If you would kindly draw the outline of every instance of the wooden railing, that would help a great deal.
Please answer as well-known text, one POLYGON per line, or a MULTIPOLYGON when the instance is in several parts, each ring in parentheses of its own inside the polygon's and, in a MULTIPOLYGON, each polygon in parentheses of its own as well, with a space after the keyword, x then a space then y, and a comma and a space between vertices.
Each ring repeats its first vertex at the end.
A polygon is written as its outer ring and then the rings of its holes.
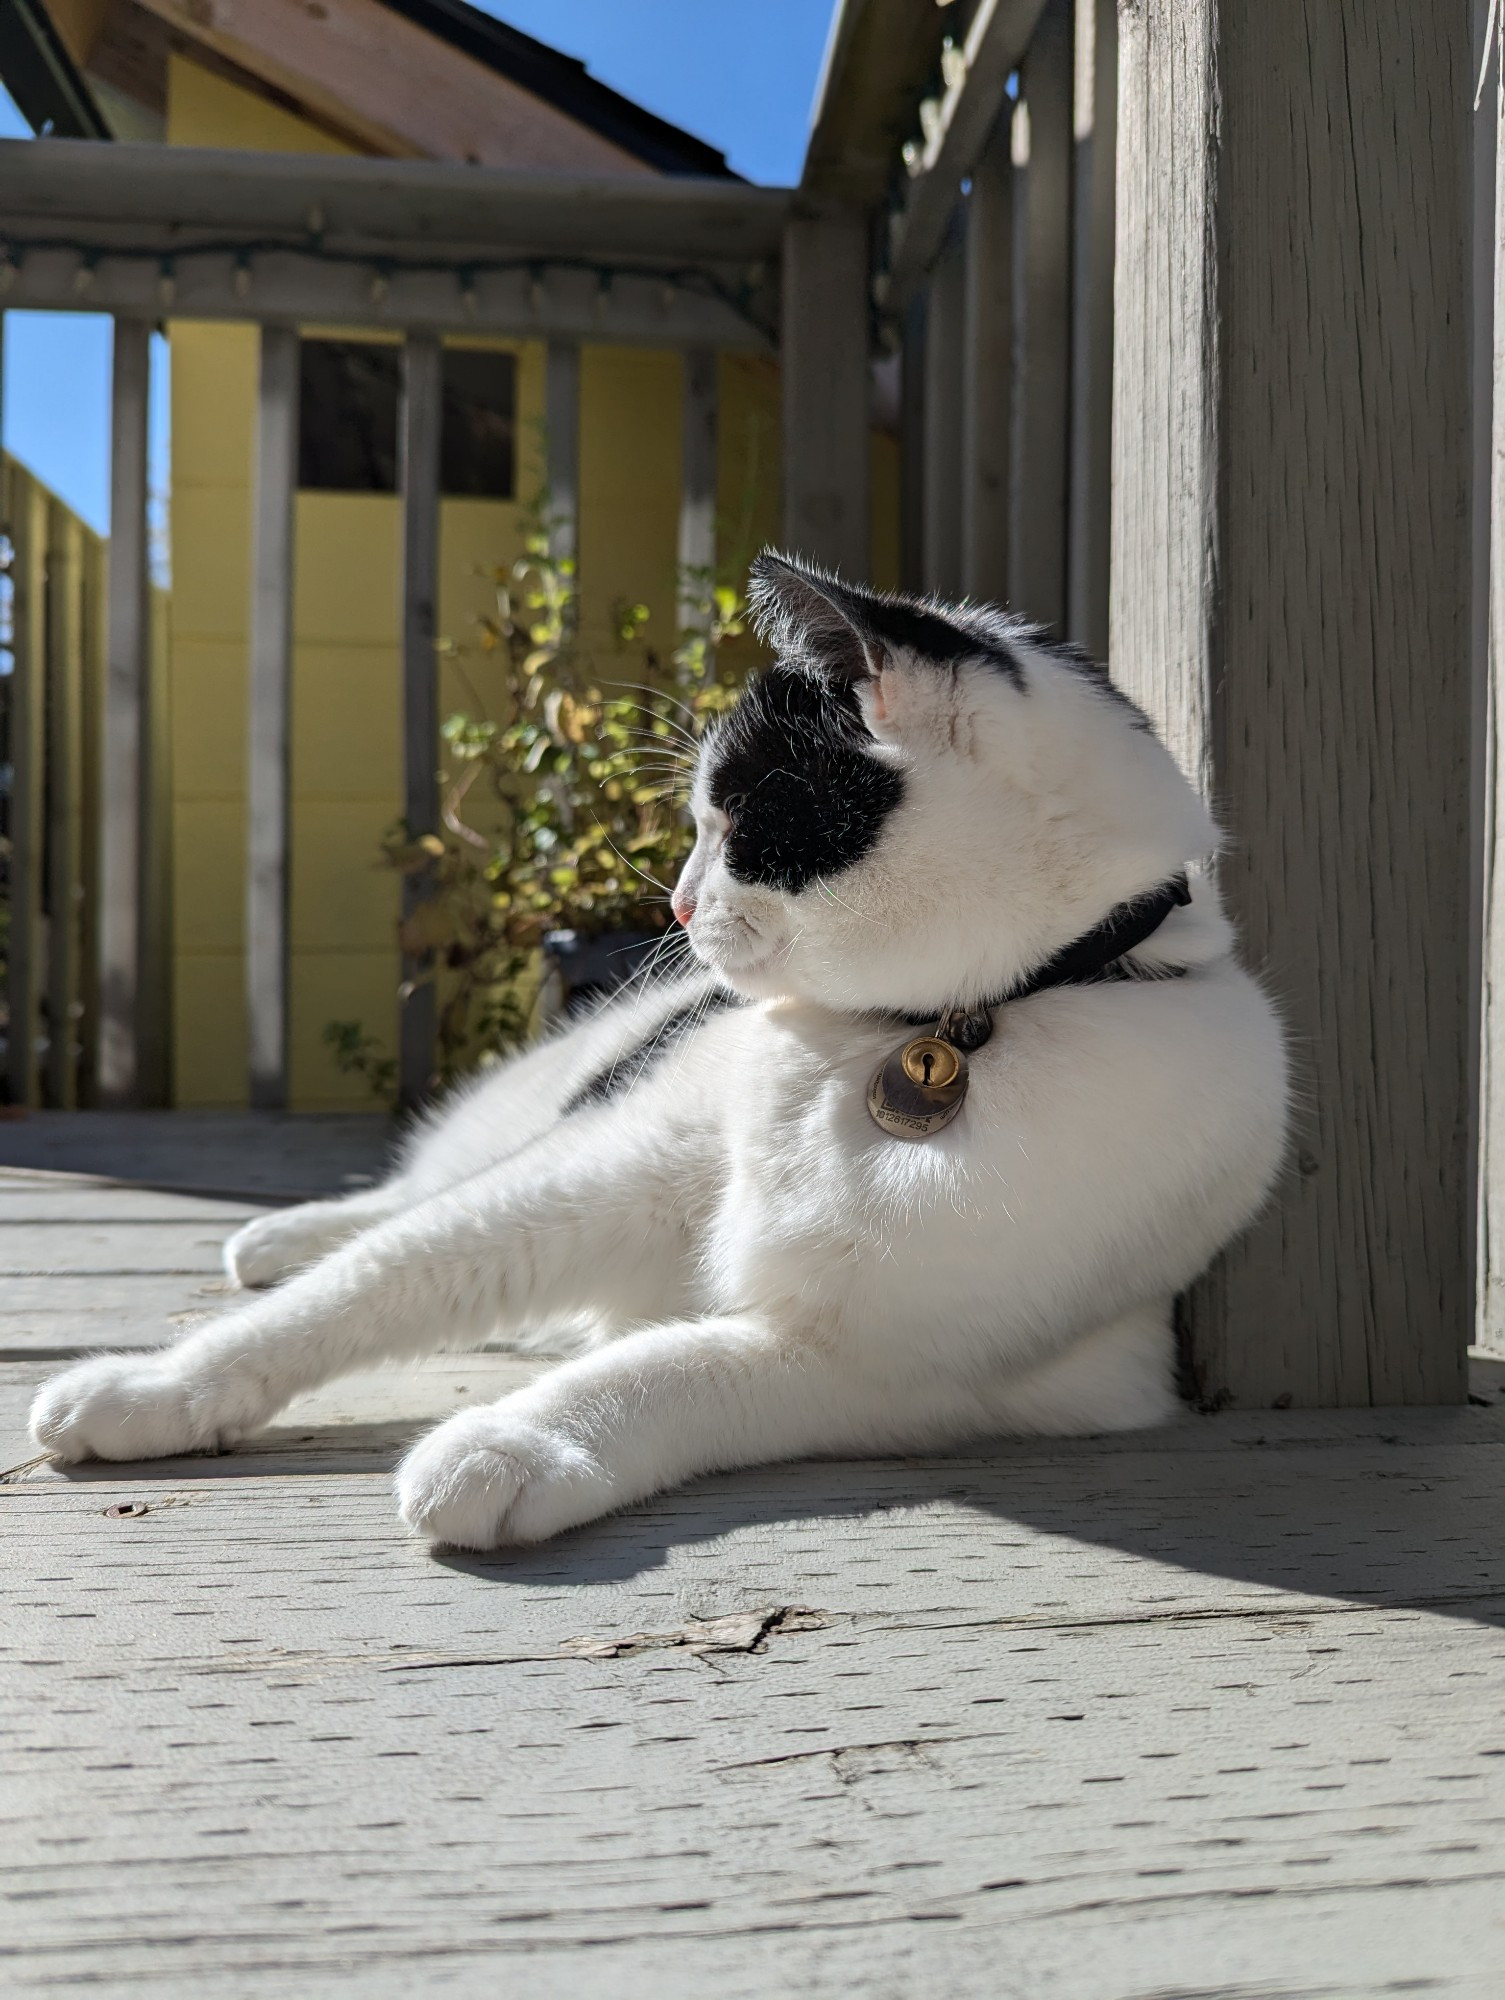
POLYGON ((958 0, 940 82, 906 148, 900 191, 888 214, 875 293, 902 344, 906 579, 914 585, 1006 603, 1106 658, 1108 622, 1117 28, 1114 0, 958 0))
MULTIPOLYGON (((404 340, 400 412, 401 628, 405 819, 415 837, 436 830, 440 353, 444 335, 497 334, 547 343, 547 486, 562 541, 575 537, 581 341, 676 347, 685 355, 684 458, 678 556, 689 569, 714 566, 717 351, 779 352, 783 362, 785 539, 813 556, 861 574, 868 555, 868 265, 862 216, 800 209, 786 190, 646 177, 598 180, 397 162, 38 142, 1 144, 0 305, 113 312, 112 541, 98 833, 96 1091, 104 1105, 162 1101, 153 1053, 164 1029, 153 986, 164 957, 151 926, 152 714, 146 507, 149 330, 160 313, 258 324, 261 352, 252 517, 245 933, 251 1103, 272 1109, 288 1102, 291 667, 299 325, 318 323, 396 331, 404 340)), ((432 987, 409 978, 400 1035, 400 1097, 412 1104, 434 1068, 432 987)), ((26 848, 16 876, 38 879, 26 848)))
MULTIPOLYGON (((0 452, 0 560, 5 590, 0 640, 0 916, 4 971, 4 1095, 11 1104, 67 1108, 95 1101, 99 1018, 100 860, 109 545, 13 457, 0 452)), ((154 945, 152 990, 165 996, 167 981, 161 955, 167 879, 165 815, 148 800, 142 889, 146 926, 154 945)), ((165 672, 167 597, 153 590, 147 602, 149 677, 160 687, 165 672)), ((165 1060, 165 1006, 154 1000, 147 1063, 159 1077, 165 1060)))

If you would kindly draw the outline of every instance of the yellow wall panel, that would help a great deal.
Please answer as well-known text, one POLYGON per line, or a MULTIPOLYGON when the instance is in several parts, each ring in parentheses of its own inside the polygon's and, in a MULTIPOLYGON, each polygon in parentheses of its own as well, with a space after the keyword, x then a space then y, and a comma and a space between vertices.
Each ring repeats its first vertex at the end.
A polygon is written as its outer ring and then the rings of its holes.
POLYGON ((400 509, 392 495, 301 492, 296 505, 296 567, 294 622, 297 641, 338 645, 367 644, 394 646, 399 640, 400 509))
POLYGON ((682 372, 678 354, 666 351, 597 346, 582 349, 580 428, 580 556, 582 632, 603 674, 610 674, 612 655, 612 606, 616 600, 647 603, 653 616, 645 636, 666 655, 674 646, 677 631, 676 572, 682 425, 682 372))
POLYGON ((175 632, 172 643, 171 770, 174 795, 179 801, 244 798, 246 779, 247 691, 245 649, 235 641, 187 638, 175 632))
POLYGON ((166 135, 169 143, 238 149, 284 151, 317 154, 349 154, 357 150, 291 113, 272 105, 265 98, 203 68, 187 57, 170 53, 168 63, 166 135))
POLYGON ((402 779, 400 660, 396 646, 340 646, 301 644, 296 648, 293 679, 292 782, 295 799, 373 801, 380 824, 374 826, 370 844, 400 810, 402 779))
POLYGON ((259 362, 259 335, 254 325, 173 319, 169 324, 172 477, 174 495, 189 487, 233 485, 247 488, 251 484, 259 362))
POLYGON ((247 486, 226 484, 221 486, 195 485, 174 491, 173 519, 172 627, 176 638, 236 640, 243 646, 247 638, 250 578, 250 494, 247 486))
POLYGON ((180 800, 176 807, 173 848, 173 913, 177 949, 187 953, 240 951, 243 941, 245 884, 245 813, 241 802, 214 800, 180 800))
POLYGON ((292 816, 291 940, 294 952, 395 950, 399 876, 382 862, 377 839, 383 828, 371 803, 296 800, 292 816))

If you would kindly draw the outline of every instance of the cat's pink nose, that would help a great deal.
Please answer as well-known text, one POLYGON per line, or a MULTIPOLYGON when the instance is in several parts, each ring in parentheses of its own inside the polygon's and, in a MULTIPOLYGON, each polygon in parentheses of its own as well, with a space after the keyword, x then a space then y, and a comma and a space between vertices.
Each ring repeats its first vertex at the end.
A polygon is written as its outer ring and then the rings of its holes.
POLYGON ((696 907, 695 900, 681 887, 676 887, 671 897, 671 908, 675 917, 680 924, 687 927, 693 918, 696 907))

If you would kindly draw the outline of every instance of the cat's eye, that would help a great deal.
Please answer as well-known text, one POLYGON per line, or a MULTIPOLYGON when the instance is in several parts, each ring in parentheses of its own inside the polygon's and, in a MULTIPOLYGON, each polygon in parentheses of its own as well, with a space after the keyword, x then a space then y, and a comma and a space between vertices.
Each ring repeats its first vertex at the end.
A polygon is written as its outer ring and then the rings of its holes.
POLYGON ((738 812, 745 803, 745 794, 738 793, 729 796, 723 803, 722 810, 728 821, 734 823, 738 812))

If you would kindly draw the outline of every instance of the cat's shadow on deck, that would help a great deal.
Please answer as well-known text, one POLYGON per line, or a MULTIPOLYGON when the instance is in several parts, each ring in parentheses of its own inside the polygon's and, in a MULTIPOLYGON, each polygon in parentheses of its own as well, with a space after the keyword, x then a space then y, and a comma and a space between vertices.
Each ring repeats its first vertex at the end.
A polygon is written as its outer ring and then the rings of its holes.
MULTIPOLYGON (((672 1567, 685 1585, 685 1557, 694 1559, 701 1595, 891 1614, 905 1578, 925 1576, 924 1601, 968 1617, 1040 1619, 1048 1607, 1070 1619, 1220 1615, 1186 1575, 1232 1581, 1226 1610, 1249 1614, 1269 1591, 1271 1616, 1300 1615, 1296 1596, 1420 1610, 1505 1627, 1505 1558, 1497 1528, 1505 1506, 1505 1400, 1490 1408, 1189 1417, 1170 1430, 1095 1439, 1005 1442, 951 1458, 800 1462, 709 1477, 536 1547, 480 1555, 440 1549, 431 1558, 439 1568, 500 1587, 577 1588, 636 1579, 672 1567), (1044 1572, 1059 1563, 1060 1587, 1044 1572)), ((410 1420, 274 1427, 231 1454, 136 1466, 85 1464, 67 1469, 69 1482, 234 1480, 385 1473, 427 1424, 410 1420)))
POLYGON ((755 1599, 893 1616, 899 1580, 924 1576, 923 1602, 969 1617, 1042 1618, 1202 1617, 1257 1611, 1260 1593, 1271 1592, 1270 1615, 1300 1616, 1294 1596, 1418 1610, 1505 1626, 1505 1563, 1497 1528, 1505 1502, 1505 1408, 1287 1416, 1263 1426, 1258 1418, 1191 1419, 1171 1432, 1053 1444, 1005 1443, 963 1458, 794 1463, 709 1478, 536 1548, 482 1556, 439 1550, 437 1565, 499 1586, 570 1587, 634 1579, 672 1564, 683 1584, 686 1553, 702 1558, 707 1596, 721 1582, 740 1604, 755 1599), (1225 1608, 1185 1575, 1232 1581, 1225 1608), (1012 1569, 1028 1572, 1022 1591, 1009 1587, 1012 1569), (719 1562, 716 1544, 738 1536, 719 1562))

